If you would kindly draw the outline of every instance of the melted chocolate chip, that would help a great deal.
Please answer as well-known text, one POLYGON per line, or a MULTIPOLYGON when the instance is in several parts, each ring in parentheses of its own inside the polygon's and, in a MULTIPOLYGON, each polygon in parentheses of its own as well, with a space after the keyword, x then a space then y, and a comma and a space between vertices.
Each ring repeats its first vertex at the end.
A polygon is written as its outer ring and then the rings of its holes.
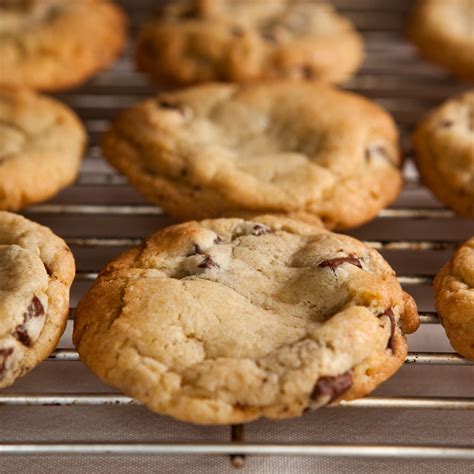
POLYGON ((384 317, 384 316, 389 318, 390 319, 391 327, 390 337, 387 344, 387 348, 389 348, 393 353, 394 351, 394 337, 396 325, 395 318, 394 314, 391 308, 388 308, 387 310, 376 316, 379 318, 384 317))
POLYGON ((215 268, 219 268, 219 266, 210 256, 206 256, 203 260, 198 266, 198 268, 208 269, 215 268))
POLYGON ((219 244, 223 242, 223 239, 219 236, 217 236, 214 240, 214 244, 218 245, 219 244))
POLYGON ((312 67, 308 65, 304 65, 301 69, 301 73, 303 78, 306 79, 314 79, 315 77, 315 72, 312 67))
POLYGON ((35 295, 32 300, 25 313, 23 313, 23 323, 17 326, 14 334, 17 339, 23 344, 28 347, 31 346, 32 342, 30 335, 28 333, 26 323, 33 318, 40 317, 44 315, 44 308, 40 300, 35 295))
POLYGON ((278 37, 277 33, 273 30, 268 30, 261 33, 262 38, 271 43, 278 43, 278 37))
POLYGON ((244 34, 244 30, 239 26, 234 26, 231 28, 231 32, 232 36, 237 37, 242 37, 244 34))
POLYGON ((0 377, 2 377, 5 371, 6 367, 7 359, 13 354, 14 350, 14 348, 9 348, 5 349, 0 349, 0 377))
POLYGON ((351 253, 346 257, 340 257, 323 261, 317 266, 321 268, 329 267, 333 271, 339 266, 345 263, 348 263, 362 269, 362 265, 359 258, 355 254, 351 253))
POLYGON ((453 126, 454 124, 455 123, 451 120, 444 120, 439 124, 441 128, 449 128, 453 126))
POLYGON ((350 372, 346 372, 340 375, 332 377, 321 377, 316 383, 310 396, 311 399, 316 401, 321 397, 329 397, 329 401, 326 403, 330 403, 345 393, 349 389, 353 386, 353 379, 350 372))
POLYGON ((251 234, 255 236, 260 236, 266 234, 268 234, 272 232, 270 228, 262 224, 255 224, 252 228, 251 234))
POLYGON ((28 347, 30 347, 32 343, 31 339, 24 324, 21 324, 16 327, 15 333, 15 337, 23 344, 28 347))
POLYGON ((44 315, 44 308, 40 300, 35 295, 27 309, 27 313, 25 313, 25 320, 34 318, 35 317, 39 317, 44 315))

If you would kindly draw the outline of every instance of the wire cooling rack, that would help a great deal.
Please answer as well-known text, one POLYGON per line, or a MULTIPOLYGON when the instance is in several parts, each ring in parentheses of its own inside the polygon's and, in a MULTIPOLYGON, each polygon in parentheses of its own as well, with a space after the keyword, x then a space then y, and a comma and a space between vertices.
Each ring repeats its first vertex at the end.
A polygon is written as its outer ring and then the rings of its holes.
MULTIPOLYGON (((412 1, 354 0, 335 0, 335 4, 342 12, 352 18, 366 38, 367 59, 361 71, 344 87, 370 97, 391 111, 400 127, 407 157, 405 190, 392 208, 381 211, 376 220, 350 233, 379 250, 397 271, 400 283, 416 298, 420 309, 422 325, 418 335, 409 337, 412 346, 426 349, 409 352, 405 365, 417 368, 429 366, 428 382, 411 394, 400 395, 399 386, 406 381, 399 373, 388 384, 387 389, 360 400, 342 403, 340 407, 324 409, 340 413, 349 408, 368 413, 372 410, 407 410, 430 413, 434 410, 461 412, 467 423, 474 424, 474 364, 453 353, 444 336, 433 308, 431 285, 436 272, 460 243, 474 233, 473 223, 456 217, 450 210, 442 208, 420 184, 410 158, 409 134, 416 122, 430 109, 446 98, 466 89, 466 85, 455 80, 443 71, 420 60, 411 46, 403 38, 403 26, 412 1), (430 394, 439 370, 449 370, 451 386, 441 394, 430 394), (465 392, 453 389, 457 384, 470 379, 465 392)), ((73 107, 85 122, 90 136, 90 146, 78 182, 50 202, 30 207, 25 213, 28 217, 51 227, 68 242, 77 258, 78 271, 72 294, 71 319, 77 302, 95 278, 99 269, 111 258, 130 246, 137 245, 149 232, 174 222, 158 208, 145 202, 100 158, 99 141, 109 122, 119 110, 155 92, 145 77, 134 71, 129 51, 111 69, 99 75, 83 88, 58 96, 73 107)), ((186 438, 186 424, 179 439, 148 441, 143 439, 94 441, 96 431, 91 431, 84 441, 71 440, 70 436, 46 441, 47 433, 27 439, 19 433, 15 439, 0 422, 0 455, 85 454, 103 456, 107 454, 126 455, 194 454, 229 455, 235 467, 242 467, 246 455, 305 455, 334 457, 459 459, 474 460, 474 447, 471 437, 455 444, 447 442, 423 443, 423 436, 416 442, 407 438, 404 443, 386 438, 382 442, 324 443, 311 440, 288 442, 284 436, 277 442, 261 439, 246 443, 243 425, 228 427, 228 442, 221 433, 214 439, 197 441, 186 438)), ((83 389, 93 385, 94 377, 83 368, 70 340, 72 320, 58 350, 43 364, 13 387, 0 393, 0 421, 6 410, 28 406, 39 410, 51 408, 60 412, 71 406, 91 407, 114 406, 114 410, 137 403, 103 385, 96 391, 83 389), (41 379, 41 370, 53 372, 59 363, 63 373, 71 372, 70 379, 48 383, 41 379), (79 385, 73 381, 78 366, 84 371, 79 385)), ((132 35, 157 3, 145 0, 122 0, 131 17, 132 35)), ((95 422, 108 423, 106 417, 95 422)))

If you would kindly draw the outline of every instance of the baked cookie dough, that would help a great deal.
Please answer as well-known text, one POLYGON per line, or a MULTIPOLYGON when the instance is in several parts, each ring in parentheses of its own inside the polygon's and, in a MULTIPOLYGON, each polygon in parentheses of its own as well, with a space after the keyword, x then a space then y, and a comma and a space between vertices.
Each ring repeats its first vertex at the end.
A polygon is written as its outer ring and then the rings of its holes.
POLYGON ((413 143, 416 163, 422 179, 438 199, 461 215, 467 217, 474 218, 474 90, 447 101, 431 113, 418 127, 413 137, 413 143))
POLYGON ((423 55, 429 59, 444 66, 455 74, 463 78, 474 81, 474 0, 419 0, 412 14, 408 30, 410 38, 418 47, 423 55))
POLYGON ((56 90, 68 88, 81 84, 96 72, 110 65, 123 48, 126 36, 126 22, 124 14, 115 4, 106 0, 1 0, 0 5, 0 82, 12 85, 22 85, 42 90, 56 90))
POLYGON ((90 291, 79 304, 76 314, 73 340, 83 361, 103 380, 142 402, 153 411, 199 424, 222 424, 246 422, 261 417, 277 419, 298 416, 307 410, 364 396, 396 372, 403 363, 408 352, 404 334, 418 329, 419 320, 414 300, 402 290, 392 269, 376 251, 350 237, 331 233, 322 227, 284 218, 266 216, 248 220, 233 218, 184 223, 160 230, 147 239, 144 244, 123 254, 105 268, 90 291))
POLYGON ((359 66, 363 58, 363 44, 360 36, 349 21, 339 15, 329 3, 304 0, 177 0, 161 10, 161 14, 147 23, 139 35, 136 53, 137 67, 158 81, 185 84, 216 80, 238 82, 245 82, 261 79, 295 78, 318 79, 333 82, 341 82, 350 77, 359 66))
POLYGON ((170 214, 183 220, 242 215, 257 215, 262 213, 299 214, 323 219, 328 227, 346 228, 359 225, 375 217, 380 210, 397 198, 402 185, 397 128, 389 114, 367 99, 319 83, 287 81, 245 86, 216 84, 203 85, 149 99, 123 112, 106 135, 103 144, 104 156, 117 168, 149 199, 165 209, 170 214))
POLYGON ((468 359, 474 360, 474 237, 472 237, 461 246, 450 261, 444 266, 435 278, 436 305, 442 323, 450 341, 455 350, 468 359))
POLYGON ((0 209, 16 210, 30 204, 48 199, 54 195, 61 189, 74 181, 78 173, 86 140, 86 133, 78 118, 69 108, 57 101, 23 88, 0 86, 0 209))
POLYGON ((69 307, 69 290, 74 277, 75 267, 73 256, 63 240, 56 236, 48 229, 17 215, 0 211, 0 389, 9 386, 17 379, 32 369, 55 349, 66 324, 69 307))

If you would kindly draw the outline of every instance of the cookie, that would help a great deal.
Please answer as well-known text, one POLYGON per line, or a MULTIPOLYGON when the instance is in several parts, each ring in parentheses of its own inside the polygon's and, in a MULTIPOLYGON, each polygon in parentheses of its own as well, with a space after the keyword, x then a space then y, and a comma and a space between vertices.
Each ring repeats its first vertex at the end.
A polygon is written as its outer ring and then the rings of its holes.
POLYGON ((114 4, 106 0, 2 0, 0 6, 0 82, 12 85, 22 85, 42 90, 56 90, 69 88, 81 84, 98 71, 110 65, 122 50, 126 36, 126 19, 121 10, 114 4))
POLYGON ((48 199, 54 195, 61 189, 74 181, 78 173, 86 140, 86 133, 78 118, 69 108, 57 101, 35 93, 27 89, 14 87, 0 87, 0 209, 15 210, 30 204, 48 199))
POLYGON ((409 36, 425 57, 445 67, 455 74, 465 79, 474 81, 474 36, 473 32, 474 18, 474 0, 419 0, 412 14, 408 29, 409 36))
POLYGON ((160 15, 148 22, 140 33, 136 50, 136 61, 139 69, 149 74, 153 79, 166 83, 189 84, 217 80, 221 81, 246 82, 264 79, 317 79, 333 82, 341 82, 349 78, 359 66, 363 58, 363 41, 349 21, 337 13, 328 3, 305 0, 177 0, 161 10, 160 15))
POLYGON ((153 411, 198 424, 222 424, 246 422, 261 417, 276 419, 298 416, 307 410, 364 396, 396 372, 408 353, 404 334, 418 329, 419 320, 414 300, 402 291, 393 271, 376 251, 350 237, 331 233, 322 227, 275 216, 264 216, 249 220, 233 218, 190 222, 159 230, 142 245, 123 254, 105 268, 91 290, 80 303, 76 312, 73 339, 83 361, 103 380, 142 402, 153 411))
POLYGON ((32 369, 55 349, 66 325, 69 309, 69 291, 74 277, 75 266, 73 257, 65 242, 46 228, 17 215, 0 210, 0 388, 10 386, 16 379, 32 369))
POLYGON ((447 101, 431 113, 418 127, 413 136, 413 144, 416 163, 422 179, 438 199, 461 215, 467 217, 474 218, 474 90, 447 101))
POLYGON ((146 100, 122 113, 115 122, 103 141, 103 154, 116 167, 149 199, 165 209, 168 213, 182 220, 229 216, 256 215, 264 213, 295 214, 321 217, 328 227, 346 228, 359 225, 371 219, 398 196, 402 185, 398 133, 392 118, 378 106, 364 98, 317 83, 285 81, 254 85, 207 84, 146 100))
POLYGON ((436 306, 442 323, 449 339, 455 350, 468 359, 474 360, 474 237, 472 237, 459 248, 452 259, 446 264, 436 276, 434 284, 436 296, 436 306))

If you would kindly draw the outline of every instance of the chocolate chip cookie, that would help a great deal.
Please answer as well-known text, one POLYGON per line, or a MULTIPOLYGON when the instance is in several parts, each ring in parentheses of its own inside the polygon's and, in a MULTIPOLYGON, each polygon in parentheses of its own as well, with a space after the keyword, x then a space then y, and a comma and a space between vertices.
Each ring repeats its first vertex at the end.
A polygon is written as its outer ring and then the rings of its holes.
POLYGON ((80 84, 96 72, 112 63, 123 47, 126 35, 126 21, 124 15, 116 5, 106 0, 1 0, 0 8, 0 83, 23 85, 42 90, 55 90, 68 88, 80 84))
POLYGON ((431 113, 418 127, 413 137, 413 143, 416 163, 424 183, 428 186, 438 199, 461 215, 467 217, 474 218, 474 90, 447 101, 431 113))
POLYGON ((140 34, 136 52, 137 66, 158 81, 185 84, 216 80, 239 82, 245 82, 260 79, 294 78, 317 79, 333 82, 341 82, 351 76, 363 60, 363 44, 361 38, 348 20, 340 16, 329 3, 304 0, 177 0, 161 10, 161 14, 147 23, 140 34))
POLYGON ((172 215, 183 220, 201 218, 271 213, 296 214, 321 217, 328 227, 346 228, 359 225, 371 219, 398 196, 402 183, 397 129, 391 117, 377 105, 361 97, 319 83, 286 81, 254 85, 208 84, 150 99, 122 112, 103 141, 103 152, 112 165, 116 166, 147 198, 161 206, 172 215))
POLYGON ((350 237, 331 233, 322 227, 275 216, 264 216, 248 220, 233 218, 184 223, 160 230, 147 239, 144 244, 123 254, 105 268, 91 290, 80 303, 75 316, 74 340, 83 361, 103 380, 146 404, 153 411, 195 423, 208 424, 240 423, 263 417, 276 419, 298 416, 307 410, 364 396, 396 372, 408 353, 404 334, 418 329, 419 320, 414 300, 402 291, 392 269, 376 251, 350 237))
POLYGON ((17 215, 0 211, 0 389, 9 386, 18 378, 33 368, 54 350, 65 327, 68 315, 69 301, 69 290, 74 276, 75 268, 73 256, 63 240, 56 236, 48 229, 17 215))
POLYGON ((413 12, 409 26, 409 35, 411 39, 418 47, 423 55, 429 59, 444 66, 455 74, 463 78, 474 81, 474 0, 419 0, 413 12))
POLYGON ((57 101, 23 88, 0 86, 0 209, 15 210, 30 204, 50 198, 62 188, 70 184, 77 176, 86 140, 85 130, 77 117, 69 108, 57 101))
POLYGON ((435 278, 436 305, 440 318, 452 345, 460 354, 469 359, 474 360, 474 237, 472 237, 459 248, 452 259, 444 266, 435 278))

